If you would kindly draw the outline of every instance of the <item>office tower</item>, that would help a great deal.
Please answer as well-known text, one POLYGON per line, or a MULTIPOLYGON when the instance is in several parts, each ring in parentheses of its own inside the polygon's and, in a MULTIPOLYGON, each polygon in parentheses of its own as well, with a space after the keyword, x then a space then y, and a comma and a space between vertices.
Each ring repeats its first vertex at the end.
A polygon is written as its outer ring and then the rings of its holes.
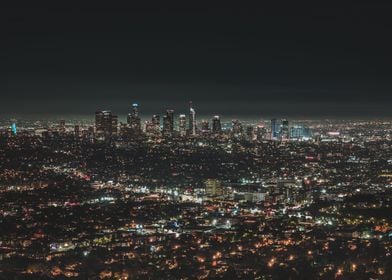
POLYGON ((213 117, 212 122, 212 130, 213 134, 215 134, 216 135, 221 133, 221 123, 220 116, 217 115, 213 117))
POLYGON ((205 192, 207 196, 218 196, 223 195, 223 189, 219 180, 215 179, 207 179, 205 182, 205 192))
POLYGON ((117 135, 118 133, 118 116, 116 115, 112 115, 112 119, 111 132, 112 137, 113 135, 117 135))
POLYGON ((160 134, 160 116, 158 115, 154 115, 152 116, 151 125, 151 131, 149 131, 155 135, 155 136, 159 136, 160 134))
POLYGON ((253 141, 254 139, 254 127, 252 126, 247 126, 246 129, 246 136, 248 141, 253 141))
POLYGON ((297 125, 290 127, 290 138, 293 139, 301 139, 303 136, 303 127, 298 125, 297 125))
POLYGON ((163 118, 163 133, 165 136, 169 136, 173 134, 174 130, 174 110, 168 110, 167 109, 166 114, 163 118))
POLYGON ((152 122, 154 121, 147 121, 149 120, 145 121, 145 132, 147 136, 155 136, 156 132, 154 123, 152 122))
POLYGON ((111 111, 97 111, 95 114, 95 125, 96 133, 101 136, 108 137, 113 136, 111 135, 117 134, 117 123, 118 119, 116 115, 113 115, 111 111))
POLYGON ((282 140, 286 140, 289 139, 289 121, 285 119, 283 119, 282 118, 281 123, 280 137, 282 140))
POLYGON ((179 114, 179 132, 181 137, 187 136, 186 135, 186 116, 185 114, 181 114, 180 116, 179 114))
POLYGON ((132 110, 131 111, 128 115, 127 118, 127 122, 128 124, 134 132, 141 132, 141 120, 139 116, 139 105, 136 103, 135 102, 132 106, 132 110))
MULTIPOLYGON (((145 124, 145 131, 147 136, 156 138, 161 136, 160 117, 159 115, 153 115, 151 121, 146 121, 145 124)), ((166 117, 164 115, 164 122, 166 121, 166 117)))
POLYGON ((163 122, 162 133, 165 137, 166 136, 170 135, 170 121, 167 115, 164 115, 163 118, 163 122))
POLYGON ((278 140, 280 137, 280 133, 281 125, 280 121, 275 118, 271 119, 271 139, 274 140, 278 140))
POLYGON ((189 133, 190 135, 195 136, 196 134, 196 113, 193 107, 192 102, 193 101, 190 101, 189 106, 190 106, 189 123, 189 133))
POLYGON ((160 116, 158 115, 153 115, 152 118, 152 124, 159 127, 160 125, 160 116))
POLYGON ((306 141, 307 140, 311 139, 313 134, 312 135, 312 130, 308 127, 304 127, 303 133, 303 137, 306 141))
POLYGON ((243 132, 243 128, 241 122, 238 120, 232 120, 232 133, 233 137, 237 138, 241 137, 243 132))
POLYGON ((202 120, 201 125, 201 129, 203 133, 208 133, 209 131, 209 124, 208 120, 202 120))
POLYGON ((169 130, 171 134, 173 133, 174 129, 174 110, 167 110, 166 113, 166 115, 168 119, 169 130))
POLYGON ((311 138, 311 132, 309 128, 301 125, 295 125, 290 128, 290 138, 293 139, 298 140, 302 140, 302 139, 306 140, 311 138))
POLYGON ((131 139, 133 134, 130 125, 126 123, 120 123, 120 135, 123 140, 129 140, 131 139))

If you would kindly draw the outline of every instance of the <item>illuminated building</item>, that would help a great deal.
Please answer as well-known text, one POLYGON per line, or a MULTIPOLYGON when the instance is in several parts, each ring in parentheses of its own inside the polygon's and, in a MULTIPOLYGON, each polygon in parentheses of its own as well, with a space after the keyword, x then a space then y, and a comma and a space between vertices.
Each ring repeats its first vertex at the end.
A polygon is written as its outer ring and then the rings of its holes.
POLYGON ((293 139, 307 139, 311 138, 311 133, 310 128, 299 125, 295 125, 297 126, 292 126, 290 129, 290 138, 293 139))
POLYGON ((160 133, 160 116, 158 115, 153 115, 152 118, 152 126, 153 132, 157 137, 160 133))
POLYGON ((202 120, 201 124, 201 128, 202 132, 205 132, 203 133, 209 132, 209 124, 208 120, 202 120))
POLYGON ((192 101, 190 101, 189 106, 190 106, 189 123, 189 133, 190 135, 195 136, 196 134, 196 114, 195 110, 192 105, 192 101))
POLYGON ((185 114, 181 114, 180 116, 179 114, 179 130, 180 136, 184 137, 185 135, 186 137, 186 116, 185 114))
POLYGON ((282 119, 281 123, 280 138, 284 140, 290 139, 289 138, 289 121, 285 119, 282 119))
POLYGON ((163 133, 165 136, 169 136, 173 134, 174 128, 174 110, 166 110, 166 114, 163 118, 163 133))
POLYGON ((118 119, 116 115, 113 115, 111 111, 97 111, 95 114, 95 127, 96 133, 100 136, 109 137, 113 135, 117 134, 117 127, 118 119))
POLYGON ((220 134, 221 132, 221 123, 220 116, 217 115, 213 117, 212 122, 212 130, 213 134, 220 134))
POLYGON ((158 115, 153 115, 152 117, 152 121, 153 125, 158 126, 159 128, 160 124, 160 116, 158 115))
POLYGON ((207 179, 205 182, 205 192, 207 196, 218 196, 223 194, 223 188, 222 188, 220 180, 214 179, 207 179))
POLYGON ((232 120, 232 133, 233 137, 237 138, 241 137, 243 132, 243 128, 241 122, 238 120, 232 120))
POLYGON ((139 108, 138 110, 139 105, 136 103, 135 102, 132 106, 132 111, 128 114, 127 118, 127 122, 128 124, 134 132, 140 132, 141 130, 141 120, 139 116, 139 108))
POLYGON ((145 132, 147 136, 151 136, 155 135, 155 131, 153 122, 148 120, 146 121, 145 122, 145 132))
POLYGON ((17 133, 17 128, 16 123, 12 123, 11 126, 11 131, 13 135, 16 135, 17 133))
POLYGON ((244 192, 236 192, 234 196, 234 199, 239 201, 242 200, 249 202, 256 203, 261 201, 265 201, 266 195, 267 194, 260 191, 246 191, 244 192))
POLYGON ((113 135, 117 135, 118 131, 118 116, 116 115, 112 115, 111 130, 111 134, 113 135))

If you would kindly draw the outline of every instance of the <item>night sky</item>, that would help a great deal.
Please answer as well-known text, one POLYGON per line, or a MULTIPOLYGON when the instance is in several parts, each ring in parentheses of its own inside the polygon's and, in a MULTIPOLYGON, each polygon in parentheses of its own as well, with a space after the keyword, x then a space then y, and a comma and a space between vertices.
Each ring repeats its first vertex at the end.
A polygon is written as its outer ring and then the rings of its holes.
POLYGON ((391 117, 392 92, 392 36, 392 4, 377 5, 373 3, 350 6, 286 6, 283 1, 276 6, 241 7, 237 6, 206 7, 196 6, 156 6, 151 4, 145 7, 84 6, 4 7, 0 9, 1 40, 0 49, 0 115, 33 114, 93 114, 96 109, 110 109, 124 116, 133 102, 138 102, 144 114, 161 113, 167 108, 174 108, 177 113, 187 112, 187 101, 193 100, 198 113, 250 116, 292 116, 315 117, 324 116, 391 117))

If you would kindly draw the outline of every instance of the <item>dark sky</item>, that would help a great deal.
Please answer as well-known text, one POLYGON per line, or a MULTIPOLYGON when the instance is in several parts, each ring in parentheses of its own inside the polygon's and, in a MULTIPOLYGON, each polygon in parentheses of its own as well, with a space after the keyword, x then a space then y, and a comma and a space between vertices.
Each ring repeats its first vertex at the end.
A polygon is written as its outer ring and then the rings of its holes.
POLYGON ((188 100, 193 100, 197 111, 206 114, 300 116, 391 116, 392 62, 391 50, 392 4, 356 4, 352 6, 288 6, 283 2, 275 0, 276 6, 219 6, 191 6, 189 0, 187 6, 128 6, 85 6, 71 7, 61 6, 1 7, 0 12, 1 37, 0 52, 0 115, 27 114, 91 114, 97 109, 111 109, 122 116, 134 101, 141 103, 141 110, 146 113, 163 112, 168 106, 180 113, 186 110, 188 100))

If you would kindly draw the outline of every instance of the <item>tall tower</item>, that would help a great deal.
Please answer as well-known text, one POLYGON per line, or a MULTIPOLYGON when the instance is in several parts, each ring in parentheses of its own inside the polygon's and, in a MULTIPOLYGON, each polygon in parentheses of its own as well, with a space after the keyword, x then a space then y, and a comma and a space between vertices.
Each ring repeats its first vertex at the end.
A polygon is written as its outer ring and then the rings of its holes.
POLYGON ((190 114, 189 115, 189 134, 193 136, 197 135, 196 134, 196 113, 193 107, 192 102, 191 100, 189 103, 190 114))
POLYGON ((234 119, 233 121, 232 119, 232 133, 233 137, 238 138, 242 137, 243 132, 243 128, 241 122, 238 120, 234 119))
POLYGON ((220 116, 217 115, 213 117, 212 122, 212 130, 213 134, 220 134, 221 132, 221 123, 220 116))
POLYGON ((181 137, 187 136, 186 135, 186 116, 185 114, 181 114, 180 116, 179 114, 179 132, 181 137))
POLYGON ((285 140, 289 139, 289 121, 286 119, 282 119, 281 122, 281 134, 280 132, 281 139, 285 140))
POLYGON ((158 115, 153 115, 152 118, 152 123, 155 125, 160 126, 160 116, 158 115))
POLYGON ((113 115, 111 111, 97 111, 95 114, 95 123, 96 133, 99 134, 103 135, 105 137, 109 137, 117 133, 117 126, 118 122, 117 119, 118 119, 116 115, 113 115))
POLYGON ((209 132, 209 121, 207 120, 202 120, 201 123, 201 130, 204 134, 205 133, 209 132))
POLYGON ((132 106, 132 110, 131 111, 128 115, 127 118, 127 122, 130 127, 135 131, 141 131, 141 120, 139 116, 139 105, 136 103, 135 102, 132 106))
POLYGON ((140 106, 136 103, 133 103, 132 108, 132 115, 135 117, 139 117, 139 112, 138 107, 140 106))
POLYGON ((172 135, 174 130, 174 110, 168 110, 170 109, 166 110, 166 114, 163 118, 163 131, 164 135, 172 135))

